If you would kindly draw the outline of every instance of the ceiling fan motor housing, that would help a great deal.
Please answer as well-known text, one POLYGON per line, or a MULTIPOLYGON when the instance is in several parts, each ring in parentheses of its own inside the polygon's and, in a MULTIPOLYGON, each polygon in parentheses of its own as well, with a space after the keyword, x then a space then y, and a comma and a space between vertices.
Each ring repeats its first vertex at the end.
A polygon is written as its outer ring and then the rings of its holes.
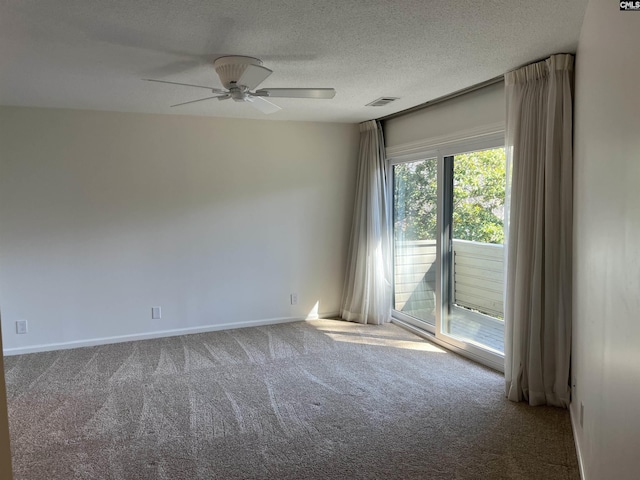
POLYGON ((214 61, 214 67, 219 77, 221 82, 225 88, 231 90, 235 85, 249 65, 253 65, 262 66, 262 61, 253 57, 241 56, 227 56, 219 58, 214 61))

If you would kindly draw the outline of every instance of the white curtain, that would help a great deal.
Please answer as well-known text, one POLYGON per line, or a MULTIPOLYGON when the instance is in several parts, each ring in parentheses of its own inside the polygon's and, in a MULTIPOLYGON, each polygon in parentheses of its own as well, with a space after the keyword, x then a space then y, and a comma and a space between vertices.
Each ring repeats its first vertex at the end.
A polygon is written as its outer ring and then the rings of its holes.
POLYGON ((391 302, 390 261, 391 251, 386 183, 386 168, 382 130, 377 121, 370 121, 360 124, 360 147, 354 213, 350 242, 347 269, 340 316, 345 320, 362 323, 381 324, 390 320, 391 312, 391 302))
POLYGON ((572 132, 573 55, 556 55, 545 60, 505 74, 507 110, 506 137, 507 159, 511 173, 507 260, 507 274, 505 314, 505 364, 506 396, 513 401, 527 401, 532 405, 550 405, 568 407, 570 400, 570 378, 572 267, 572 187, 573 183, 572 132))

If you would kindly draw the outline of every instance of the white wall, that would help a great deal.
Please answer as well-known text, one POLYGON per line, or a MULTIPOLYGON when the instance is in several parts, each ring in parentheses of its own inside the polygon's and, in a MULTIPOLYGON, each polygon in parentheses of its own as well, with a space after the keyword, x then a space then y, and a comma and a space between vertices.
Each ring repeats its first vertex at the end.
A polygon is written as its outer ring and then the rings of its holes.
POLYGON ((469 131, 478 128, 495 125, 500 125, 504 130, 505 114, 505 104, 504 83, 498 83, 418 111, 389 120, 384 123, 385 143, 387 148, 392 150, 397 147, 436 138, 469 131))
POLYGON ((338 312, 352 212, 358 142, 358 125, 261 121, 4 107, 0 109, 0 304, 6 349, 206 326, 234 325, 259 319, 305 318, 318 301, 320 314, 338 312), (15 335, 15 321, 25 319, 30 323, 28 335, 15 335), (162 306, 162 320, 151 320, 151 306, 162 306), (289 293, 298 292, 299 306, 290 306, 289 293))
POLYGON ((640 311, 640 96, 640 65, 637 52, 640 41, 640 12, 619 12, 618 2, 592 0, 587 9, 577 53, 575 119, 575 216, 573 369, 577 386, 571 407, 586 480, 640 478, 640 311), (579 406, 584 403, 584 427, 579 427, 579 406))

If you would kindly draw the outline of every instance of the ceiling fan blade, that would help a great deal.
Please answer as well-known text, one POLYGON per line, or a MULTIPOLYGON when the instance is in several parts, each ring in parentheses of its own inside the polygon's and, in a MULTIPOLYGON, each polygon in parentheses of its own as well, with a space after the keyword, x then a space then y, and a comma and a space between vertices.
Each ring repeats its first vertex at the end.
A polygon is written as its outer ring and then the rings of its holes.
POLYGON ((226 91, 224 90, 213 87, 197 85, 181 83, 176 82, 159 80, 153 79, 142 79, 145 81, 161 83, 176 85, 194 87, 207 89, 215 93, 226 93, 226 91))
POLYGON ((272 70, 262 66, 250 64, 246 66, 244 71, 236 83, 239 85, 244 85, 250 90, 254 89, 273 73, 272 70))
POLYGON ((189 104, 199 102, 208 100, 216 98, 220 98, 219 97, 218 95, 214 96, 213 96, 195 100, 190 101, 172 105, 169 107, 175 107, 189 104))
POLYGON ((298 98, 329 99, 334 98, 336 91, 332 88, 264 88, 256 91, 253 95, 264 97, 298 98))
POLYGON ((246 102, 253 106, 255 108, 266 114, 274 113, 282 109, 278 106, 261 97, 247 96, 245 98, 246 102))

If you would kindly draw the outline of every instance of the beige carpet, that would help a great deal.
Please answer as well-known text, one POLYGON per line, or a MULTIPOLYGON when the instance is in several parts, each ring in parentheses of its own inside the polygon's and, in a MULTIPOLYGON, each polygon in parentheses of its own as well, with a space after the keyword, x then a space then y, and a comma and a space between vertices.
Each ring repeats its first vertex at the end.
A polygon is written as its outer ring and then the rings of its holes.
POLYGON ((503 398, 503 376, 430 344, 393 325, 375 327, 328 320, 319 320, 5 358, 15 480, 263 479, 579 479, 568 411, 514 404, 503 398))

